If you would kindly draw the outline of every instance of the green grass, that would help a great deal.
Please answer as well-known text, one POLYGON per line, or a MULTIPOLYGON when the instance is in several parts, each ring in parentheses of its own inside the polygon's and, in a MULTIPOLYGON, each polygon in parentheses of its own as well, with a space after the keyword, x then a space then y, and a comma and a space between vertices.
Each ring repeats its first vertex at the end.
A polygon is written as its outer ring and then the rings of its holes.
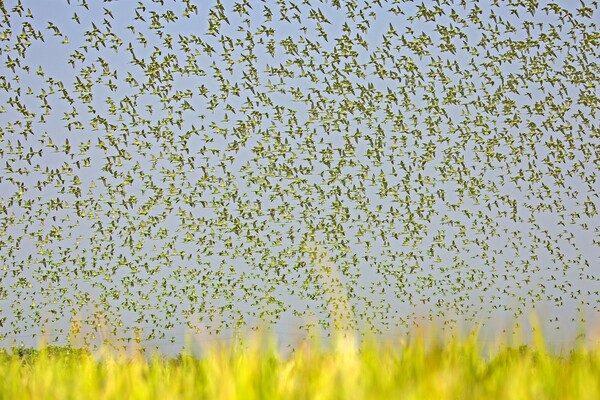
POLYGON ((248 339, 243 346, 216 345, 205 349, 201 358, 183 354, 175 358, 149 357, 131 354, 115 354, 105 350, 98 353, 65 348, 45 347, 38 351, 17 351, 0 353, 0 399, 7 399, 217 399, 361 399, 374 398, 389 399, 600 399, 600 345, 591 348, 579 347, 558 355, 547 352, 540 337, 534 338, 533 345, 512 348, 504 344, 483 346, 474 334, 464 339, 431 340, 415 333, 410 338, 388 343, 365 340, 357 347, 353 342, 341 339, 326 348, 316 343, 303 343, 292 352, 284 356, 269 341, 248 339))

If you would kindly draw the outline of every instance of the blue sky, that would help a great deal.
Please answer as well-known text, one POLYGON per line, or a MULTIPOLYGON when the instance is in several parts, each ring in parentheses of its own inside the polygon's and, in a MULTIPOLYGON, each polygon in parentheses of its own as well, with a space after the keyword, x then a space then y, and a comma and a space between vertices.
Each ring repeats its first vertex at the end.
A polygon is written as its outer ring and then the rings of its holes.
POLYGON ((536 308, 550 330, 562 330, 557 339, 574 336, 581 311, 591 331, 599 298, 595 267, 598 263, 598 131, 597 6, 592 3, 546 2, 507 5, 397 2, 310 2, 187 3, 183 2, 79 2, 54 1, 23 5, 6 1, 7 18, 0 24, 3 92, 0 119, 3 174, 0 189, 3 216, 0 261, 4 266, 3 327, 7 342, 32 337, 42 324, 64 331, 70 320, 104 318, 124 322, 120 335, 131 337, 133 326, 140 326, 181 343, 181 332, 187 328, 230 334, 237 322, 252 326, 274 320, 281 334, 295 335, 297 325, 333 322, 338 309, 350 310, 357 327, 389 333, 425 319, 496 324, 536 308), (326 260, 314 261, 307 250, 315 245, 326 260))

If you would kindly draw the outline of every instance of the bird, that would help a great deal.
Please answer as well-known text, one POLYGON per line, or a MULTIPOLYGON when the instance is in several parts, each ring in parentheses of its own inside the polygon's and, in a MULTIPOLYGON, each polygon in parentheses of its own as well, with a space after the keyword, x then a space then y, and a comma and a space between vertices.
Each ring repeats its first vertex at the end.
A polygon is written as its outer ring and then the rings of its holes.
POLYGON ((125 311, 155 328, 143 341, 189 319, 203 309, 215 333, 258 317, 276 322, 292 309, 296 316, 317 318, 320 326, 335 326, 349 314, 374 331, 417 318, 396 305, 430 306, 429 319, 450 313, 485 318, 492 313, 481 304, 490 300, 493 311, 515 302, 514 315, 522 314, 529 303, 545 299, 558 307, 572 299, 584 301, 585 290, 574 289, 568 268, 591 280, 594 253, 581 244, 584 237, 597 237, 597 77, 593 15, 599 12, 596 1, 581 1, 579 5, 542 4, 532 1, 507 5, 441 1, 405 8, 387 1, 357 2, 288 1, 259 6, 249 1, 221 2, 202 8, 187 0, 168 2, 65 2, 48 14, 43 3, 7 8, 0 36, 5 73, 0 79, 0 162, 4 173, 0 177, 0 258, 7 267, 0 275, 17 297, 30 301, 12 303, 15 320, 0 320, 8 332, 34 328, 45 306, 55 322, 74 311, 97 307, 119 320, 125 311), (42 45, 51 56, 41 60, 34 50, 42 45), (192 17, 201 23, 191 31, 185 23, 192 17))

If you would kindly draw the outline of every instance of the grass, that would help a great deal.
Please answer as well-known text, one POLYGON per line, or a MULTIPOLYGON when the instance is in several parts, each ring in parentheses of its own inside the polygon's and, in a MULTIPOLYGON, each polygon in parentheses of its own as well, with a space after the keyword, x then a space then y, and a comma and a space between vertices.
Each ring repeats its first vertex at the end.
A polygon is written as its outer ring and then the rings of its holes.
POLYGON ((17 350, 0 353, 0 399, 217 399, 444 399, 600 399, 600 346, 574 348, 562 354, 552 354, 545 349, 542 338, 538 335, 532 345, 513 348, 501 343, 485 348, 474 333, 463 339, 426 339, 425 335, 415 333, 406 339, 385 343, 367 339, 358 346, 350 340, 336 339, 333 346, 324 347, 315 342, 305 342, 284 357, 273 341, 247 339, 244 346, 217 345, 204 349, 201 359, 184 354, 174 358, 133 354, 115 354, 107 350, 94 354, 88 351, 44 346, 39 350, 17 350))

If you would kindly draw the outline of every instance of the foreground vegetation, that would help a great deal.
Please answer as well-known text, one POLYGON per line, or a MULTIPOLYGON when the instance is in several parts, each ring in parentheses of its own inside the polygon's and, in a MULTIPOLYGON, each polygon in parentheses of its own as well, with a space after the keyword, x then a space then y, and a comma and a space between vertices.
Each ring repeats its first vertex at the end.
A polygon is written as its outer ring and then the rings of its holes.
POLYGON ((600 399, 600 345, 590 348, 581 347, 559 354, 548 353, 539 339, 530 346, 511 347, 500 344, 485 349, 473 334, 464 340, 425 340, 421 334, 391 344, 365 340, 360 346, 343 338, 327 348, 316 343, 304 343, 284 356, 273 343, 263 340, 246 341, 246 346, 216 346, 205 348, 202 358, 184 354, 174 358, 136 354, 114 354, 107 350, 95 353, 67 348, 44 347, 39 350, 0 352, 0 399, 80 399, 83 395, 88 399, 196 399, 200 398, 237 399, 291 399, 298 398, 341 399, 381 398, 424 399, 600 399))

